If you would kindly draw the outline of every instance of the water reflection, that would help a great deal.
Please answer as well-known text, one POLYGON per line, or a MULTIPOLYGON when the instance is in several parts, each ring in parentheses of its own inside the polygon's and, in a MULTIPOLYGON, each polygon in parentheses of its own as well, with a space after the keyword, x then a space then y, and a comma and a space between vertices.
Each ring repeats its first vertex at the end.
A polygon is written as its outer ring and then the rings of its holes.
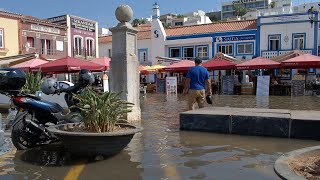
MULTIPOLYGON (((119 154, 102 161, 92 161, 74 157, 60 146, 52 146, 37 148, 24 152, 19 152, 10 157, 4 158, 0 165, 0 179, 63 179, 73 165, 84 161, 86 165, 78 179, 203 179, 278 179, 273 170, 273 163, 282 153, 304 147, 318 145, 317 141, 242 136, 208 133, 179 131, 179 112, 187 111, 187 104, 186 97, 180 96, 169 96, 158 94, 148 94, 141 98, 142 120, 143 132, 135 135, 128 147, 119 154)), ((234 96, 214 96, 214 107, 223 106, 246 108, 257 108, 320 110, 320 98, 307 96, 294 98, 288 97, 276 97, 234 96)))

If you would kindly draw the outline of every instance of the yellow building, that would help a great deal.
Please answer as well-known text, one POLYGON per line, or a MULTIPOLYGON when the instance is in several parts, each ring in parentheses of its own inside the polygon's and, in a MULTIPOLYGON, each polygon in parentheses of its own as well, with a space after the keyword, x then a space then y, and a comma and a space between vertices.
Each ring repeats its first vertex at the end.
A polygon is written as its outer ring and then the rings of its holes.
POLYGON ((4 16, 3 17, 0 13, 0 58, 11 56, 19 55, 19 23, 17 19, 4 16))

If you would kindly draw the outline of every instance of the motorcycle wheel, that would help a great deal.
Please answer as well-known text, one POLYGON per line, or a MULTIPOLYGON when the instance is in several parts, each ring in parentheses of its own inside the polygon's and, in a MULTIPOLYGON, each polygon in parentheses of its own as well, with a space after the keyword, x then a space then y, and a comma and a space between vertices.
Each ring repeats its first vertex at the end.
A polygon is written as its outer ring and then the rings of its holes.
MULTIPOLYGON (((13 145, 18 149, 16 150, 25 150, 29 148, 34 147, 33 143, 29 142, 30 141, 28 137, 28 135, 26 131, 26 127, 23 121, 21 120, 19 120, 12 128, 11 138, 12 140, 13 145)), ((24 118, 23 116, 22 118, 24 118)))

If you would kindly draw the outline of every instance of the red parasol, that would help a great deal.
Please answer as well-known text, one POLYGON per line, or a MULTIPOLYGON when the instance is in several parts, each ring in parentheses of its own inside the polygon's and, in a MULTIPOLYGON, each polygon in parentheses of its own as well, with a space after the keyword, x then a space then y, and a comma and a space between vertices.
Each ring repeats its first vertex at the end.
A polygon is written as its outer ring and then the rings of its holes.
POLYGON ((246 70, 263 69, 272 69, 281 68, 281 64, 275 61, 266 58, 260 57, 258 57, 251 60, 246 61, 240 64, 236 65, 236 69, 239 70, 246 70))
POLYGON ((166 67, 162 69, 162 71, 173 72, 175 72, 188 71, 191 67, 195 66, 195 62, 194 61, 186 60, 182 60, 182 61, 175 63, 171 65, 167 66, 166 67))
POLYGON ((41 59, 35 58, 36 59, 32 59, 28 61, 12 66, 10 67, 17 68, 21 69, 25 71, 31 71, 29 70, 35 67, 43 64, 44 64, 49 62, 41 59))
POLYGON ((87 69, 93 71, 103 71, 104 67, 101 65, 91 62, 75 58, 71 57, 65 57, 67 58, 63 58, 52 61, 48 63, 37 66, 33 68, 32 67, 32 71, 36 71, 40 68, 43 73, 50 73, 54 74, 59 73, 65 73, 74 72, 78 71, 82 69, 87 69))
POLYGON ((212 59, 206 62, 204 62, 202 66, 208 69, 209 70, 223 70, 234 69, 236 64, 225 60, 222 60, 221 57, 217 57, 217 58, 212 59))
POLYGON ((103 67, 104 65, 104 70, 108 70, 110 66, 110 61, 112 60, 108 57, 99 57, 101 58, 96 58, 96 59, 89 61, 91 62, 102 65, 103 67))
POLYGON ((280 64, 285 68, 296 68, 300 69, 311 68, 320 68, 320 57, 309 54, 305 54, 298 56, 284 61, 280 64))

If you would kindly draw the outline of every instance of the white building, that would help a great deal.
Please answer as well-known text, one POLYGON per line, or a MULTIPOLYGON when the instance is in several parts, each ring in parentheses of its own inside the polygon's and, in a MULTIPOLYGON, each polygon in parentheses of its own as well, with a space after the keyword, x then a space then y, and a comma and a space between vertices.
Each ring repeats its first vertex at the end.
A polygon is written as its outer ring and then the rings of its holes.
POLYGON ((224 19, 231 18, 235 17, 235 14, 234 5, 239 5, 247 9, 264 9, 268 8, 268 7, 271 2, 271 0, 234 0, 232 1, 222 2, 221 13, 221 18, 224 19))
MULTIPOLYGON (((158 59, 193 59, 198 56, 204 60, 212 59, 219 51, 223 53, 240 60, 249 60, 256 56, 262 56, 268 58, 272 58, 280 55, 285 54, 297 49, 307 53, 318 55, 319 29, 319 24, 316 20, 312 25, 308 13, 278 15, 268 16, 261 16, 256 20, 235 21, 189 26, 185 26, 165 29, 159 19, 160 15, 159 5, 154 5, 151 27, 138 27, 142 28, 137 35, 138 59, 141 64, 153 65, 158 64, 158 59)), ((111 36, 100 37, 99 42, 101 52, 100 56, 110 56, 112 49, 111 36)), ((316 19, 319 19, 317 12, 314 15, 316 19)))
POLYGON ((314 10, 319 11, 320 11, 320 5, 319 7, 320 2, 316 2, 318 3, 305 3, 294 7, 294 13, 302 13, 306 12, 312 7, 314 7, 314 10))
MULTIPOLYGON (((257 55, 260 55, 267 58, 272 58, 292 51, 293 50, 299 50, 316 55, 318 55, 319 28, 318 22, 310 23, 309 17, 307 13, 303 13, 301 14, 294 14, 280 15, 260 17, 258 19, 258 35, 257 44, 259 44, 257 51, 257 55)), ((318 19, 318 14, 315 14, 316 19, 318 19)))

